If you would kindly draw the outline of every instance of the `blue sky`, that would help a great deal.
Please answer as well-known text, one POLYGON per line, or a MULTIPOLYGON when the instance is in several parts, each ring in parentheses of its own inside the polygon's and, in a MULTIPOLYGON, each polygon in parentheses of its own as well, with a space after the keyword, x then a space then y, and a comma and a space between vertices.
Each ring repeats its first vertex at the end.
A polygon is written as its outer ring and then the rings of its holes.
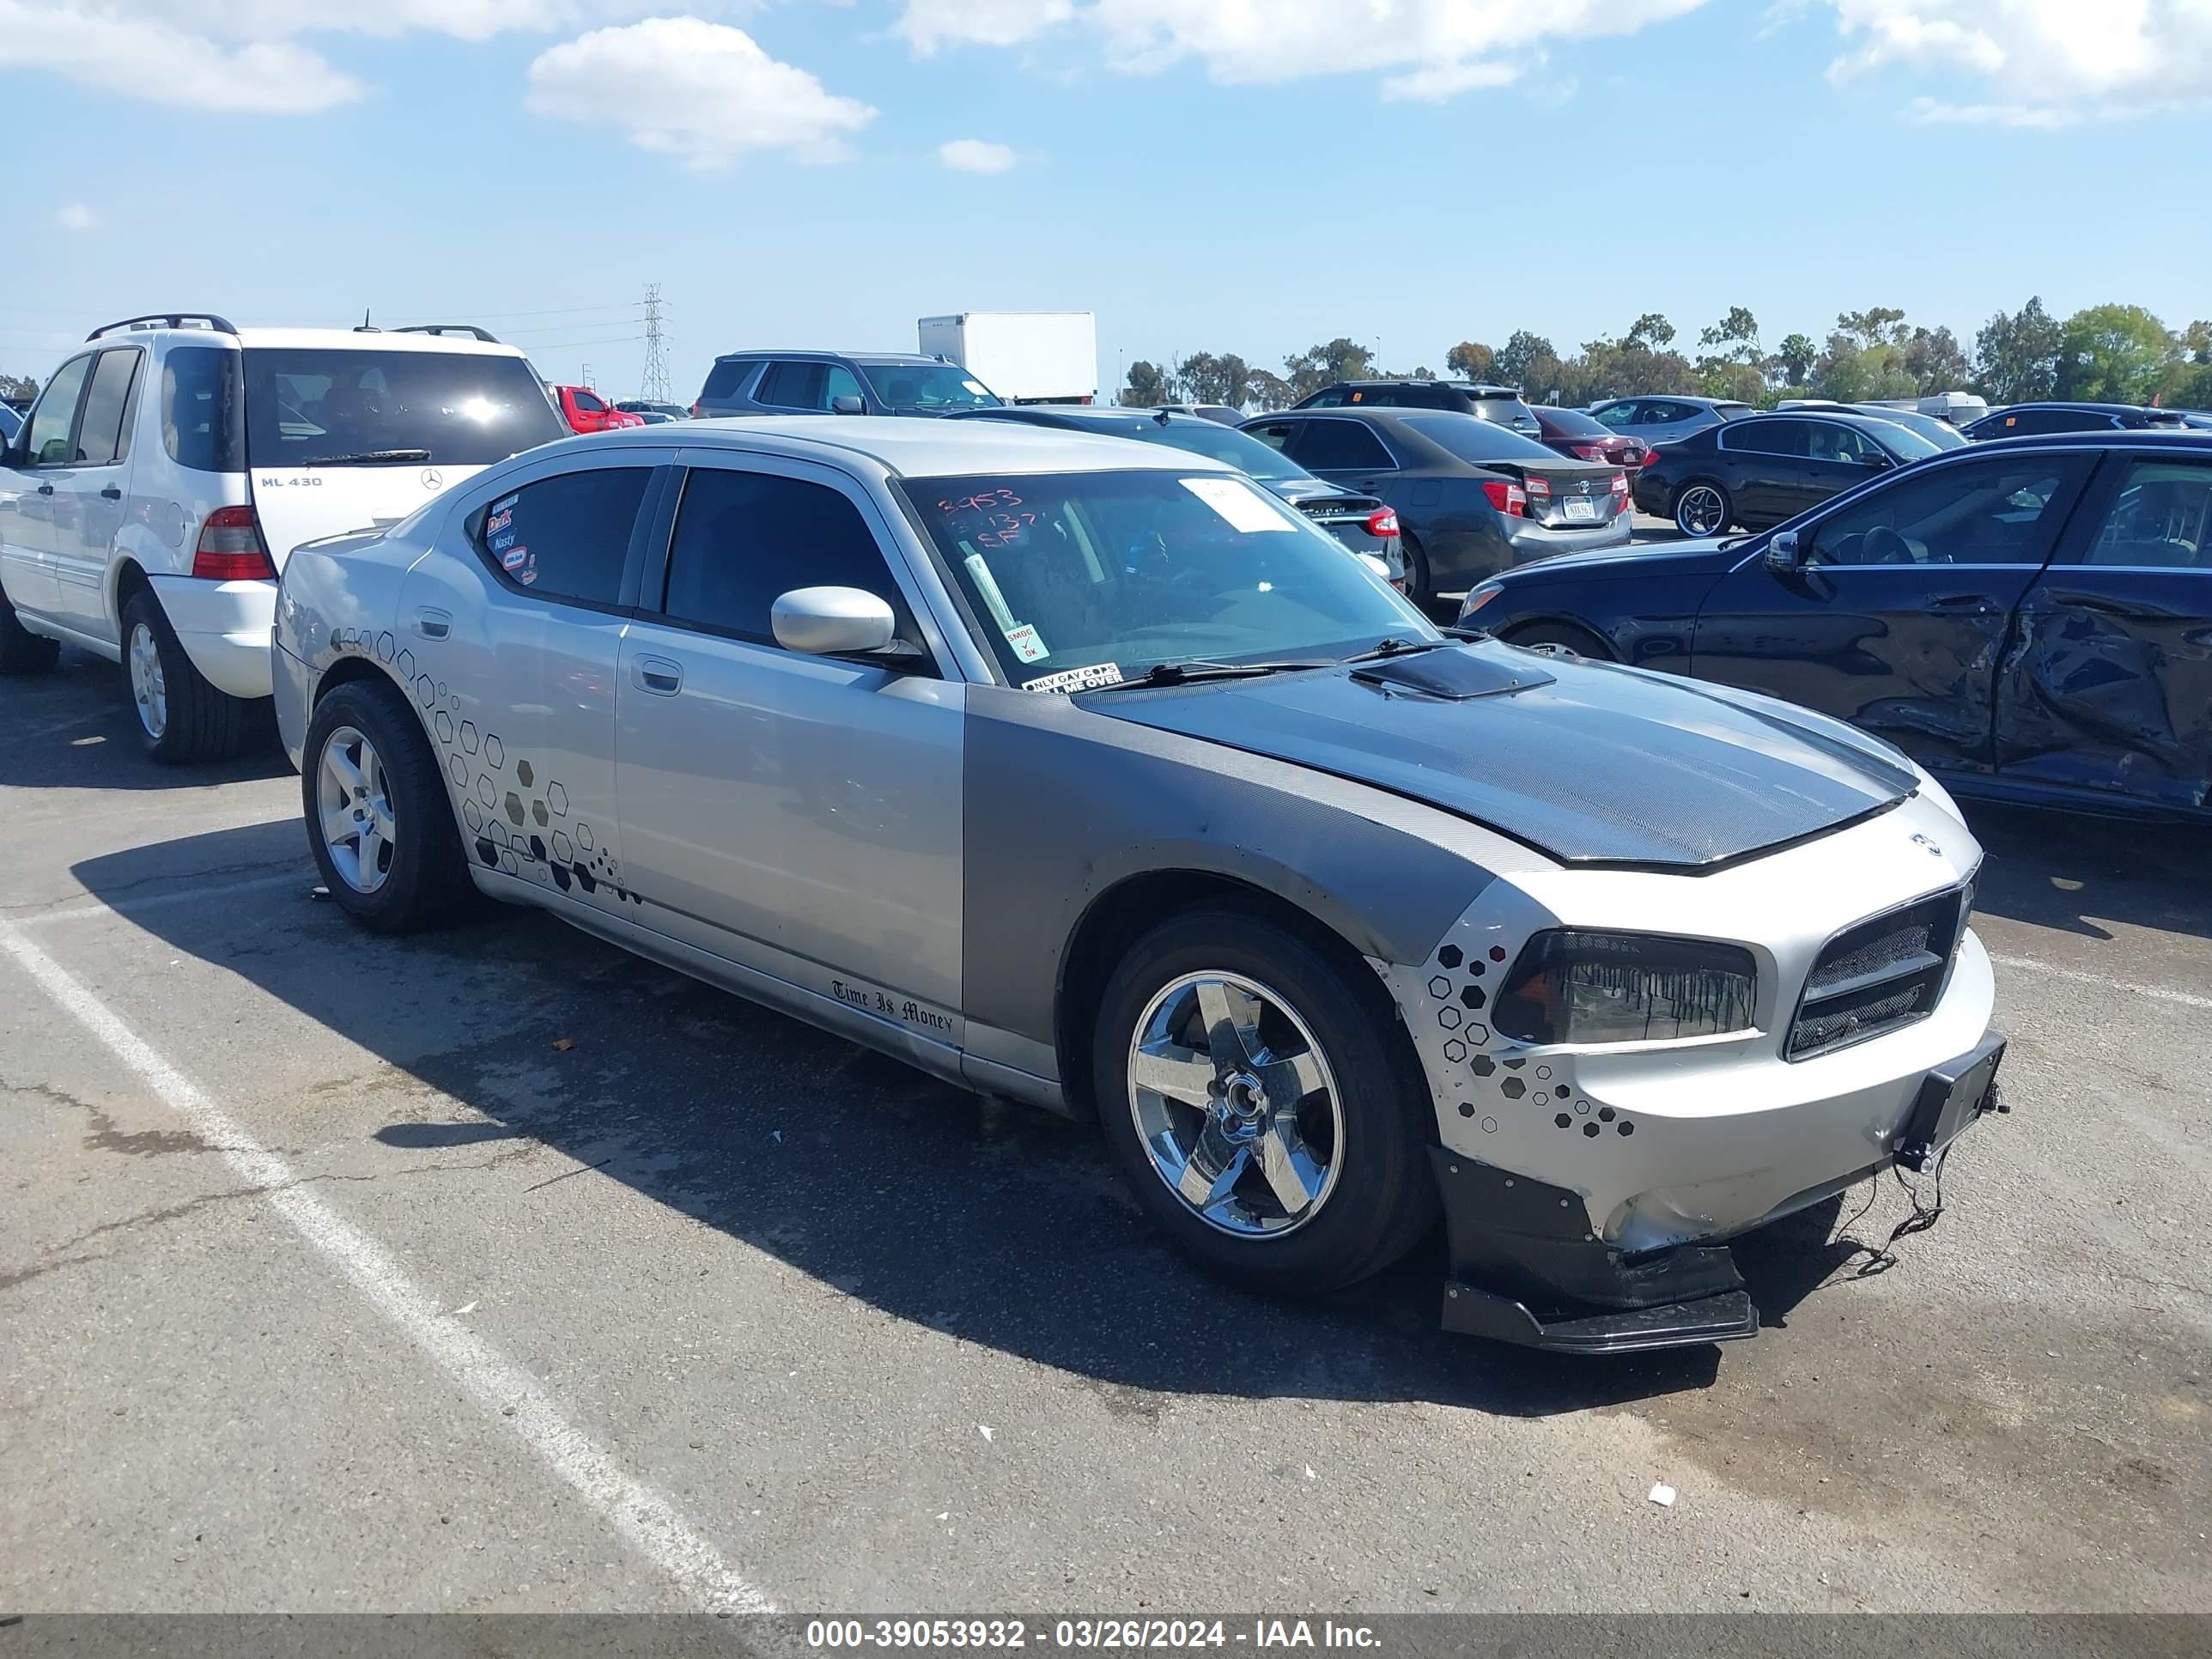
POLYGON ((915 317, 953 309, 1079 307, 1098 313, 1103 377, 1132 358, 1231 349, 1261 365, 1340 332, 1377 341, 1390 367, 1441 366, 1451 343, 1533 327, 1564 349, 1659 309, 1690 336, 1734 303, 1753 308, 1770 344, 1794 328, 1820 337, 1839 310, 1885 303, 1960 332, 2039 292, 2056 313, 2114 298, 2148 305, 2173 327, 2211 312, 2212 228, 2182 182, 2207 133, 2212 21, 2166 0, 1273 0, 1256 32, 1239 33, 1228 0, 767 0, 654 10, 600 0, 0 0, 0 77, 20 155, 0 307, 0 369, 41 374, 95 322, 173 304, 211 306, 244 324, 478 319, 528 348, 548 375, 634 392, 641 359, 635 301, 650 281, 666 295, 675 390, 688 398, 715 351, 752 343, 913 347, 915 317), (939 146, 974 140, 997 173, 948 167, 939 146))

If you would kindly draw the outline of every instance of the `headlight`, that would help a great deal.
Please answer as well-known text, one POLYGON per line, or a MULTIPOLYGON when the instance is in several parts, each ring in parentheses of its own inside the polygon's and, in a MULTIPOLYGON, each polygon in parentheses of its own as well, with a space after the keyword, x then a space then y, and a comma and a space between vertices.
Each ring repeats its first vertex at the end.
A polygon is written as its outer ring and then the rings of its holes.
POLYGON ((1503 586, 1495 583, 1485 583, 1475 587, 1466 595, 1459 617, 1462 622, 1504 592, 1503 586))
POLYGON ((1702 1036, 1750 1029, 1756 992, 1756 967, 1750 951, 1738 946, 1694 939, 1553 930, 1536 934, 1525 947, 1497 996, 1492 1024, 1502 1034, 1531 1044, 1632 1042, 1702 1036))

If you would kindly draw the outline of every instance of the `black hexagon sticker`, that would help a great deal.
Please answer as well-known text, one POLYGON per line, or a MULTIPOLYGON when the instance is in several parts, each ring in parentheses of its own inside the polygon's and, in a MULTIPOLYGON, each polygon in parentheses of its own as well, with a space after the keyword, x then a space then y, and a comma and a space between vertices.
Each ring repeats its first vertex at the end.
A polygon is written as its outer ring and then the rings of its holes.
POLYGON ((1472 1069, 1475 1076, 1486 1079, 1493 1075, 1496 1069, 1496 1063, 1492 1058, 1487 1055, 1478 1055, 1472 1063, 1472 1069))
POLYGON ((1503 1093, 1509 1098, 1518 1100, 1526 1093, 1526 1085, 1518 1077, 1509 1077, 1500 1085, 1503 1093))
POLYGON ((533 772, 529 763, 526 759, 518 761, 518 781, 524 788, 529 788, 533 784, 533 772))
POLYGON ((549 815, 545 804, 543 800, 534 800, 531 805, 531 811, 536 823, 542 828, 549 824, 549 815))
POLYGON ((1466 1008, 1472 1010, 1479 1009, 1484 1006, 1486 999, 1481 989, 1470 983, 1460 992, 1460 1000, 1466 1008))
POLYGON ((521 800, 516 793, 511 791, 505 797, 504 810, 510 823, 519 827, 524 823, 526 816, 521 800))
POLYGON ((1455 969, 1460 966, 1463 959, 1463 954, 1458 946, 1452 945, 1446 945, 1437 953, 1438 961, 1446 969, 1455 969))

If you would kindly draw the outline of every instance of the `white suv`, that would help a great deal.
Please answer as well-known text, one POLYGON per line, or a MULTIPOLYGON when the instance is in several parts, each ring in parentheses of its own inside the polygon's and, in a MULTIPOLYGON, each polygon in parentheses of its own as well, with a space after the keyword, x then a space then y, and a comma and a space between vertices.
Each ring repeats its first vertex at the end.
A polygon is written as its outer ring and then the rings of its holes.
POLYGON ((526 357, 479 331, 244 330, 213 315, 179 313, 132 319, 100 329, 51 377, 21 430, 0 457, 0 675, 51 668, 64 641, 124 664, 149 752, 167 763, 212 759, 233 752, 246 732, 251 704, 270 695, 270 637, 278 574, 292 548, 330 535, 392 525, 485 465, 568 434, 526 357))

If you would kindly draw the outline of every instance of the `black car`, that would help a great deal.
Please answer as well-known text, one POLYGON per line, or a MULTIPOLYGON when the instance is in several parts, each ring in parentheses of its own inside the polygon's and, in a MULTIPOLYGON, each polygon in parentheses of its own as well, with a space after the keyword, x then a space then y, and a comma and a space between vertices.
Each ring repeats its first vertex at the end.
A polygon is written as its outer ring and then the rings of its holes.
POLYGON ((1634 499, 1638 511, 1672 520, 1682 535, 1698 538, 1721 535, 1737 525, 1753 530, 1778 523, 1864 481, 1870 472, 1902 465, 1939 453, 1938 447, 1901 425, 1856 414, 1808 410, 1740 418, 1699 430, 1651 451, 1635 479, 1634 499))
POLYGON ((1001 401, 969 371, 942 358, 897 353, 848 353, 809 349, 736 351, 717 357, 690 412, 694 418, 803 414, 939 416, 965 409, 1000 407, 1001 401))
POLYGON ((1423 605, 1518 563, 1561 552, 1626 544, 1632 532, 1626 474, 1619 467, 1570 459, 1502 426, 1471 416, 1436 410, 1348 408, 1288 411, 1249 421, 1242 428, 1333 483, 1380 497, 1396 511, 1407 568, 1407 593, 1423 605))
POLYGON ((1892 741, 1960 792, 2050 805, 2158 811, 2212 820, 2212 432, 2132 431, 2055 435, 1972 446, 1874 479, 1770 532, 1724 543, 1562 558, 1504 575, 1470 593, 1461 618, 1519 644, 1545 644, 1761 692, 1832 714, 1892 741))
POLYGON ((963 412, 948 418, 1001 420, 1160 444, 1218 459, 1237 467, 1325 529, 1352 550, 1381 561, 1395 586, 1405 587, 1406 567, 1395 514, 1374 494, 1346 490, 1315 475, 1267 444, 1210 417, 1168 409, 1142 410, 1107 406, 1021 405, 963 412))
POLYGON ((2126 404, 2048 401, 2017 404, 1996 410, 1964 428, 1965 436, 1976 441, 2050 434, 2182 427, 2186 423, 2179 411, 2126 404))
POLYGON ((1294 405, 1294 409, 1386 408, 1431 410, 1473 415, 1534 438, 1541 435, 1538 420, 1516 388, 1482 383, 1407 379, 1404 380, 1368 380, 1339 382, 1311 394, 1294 405))

